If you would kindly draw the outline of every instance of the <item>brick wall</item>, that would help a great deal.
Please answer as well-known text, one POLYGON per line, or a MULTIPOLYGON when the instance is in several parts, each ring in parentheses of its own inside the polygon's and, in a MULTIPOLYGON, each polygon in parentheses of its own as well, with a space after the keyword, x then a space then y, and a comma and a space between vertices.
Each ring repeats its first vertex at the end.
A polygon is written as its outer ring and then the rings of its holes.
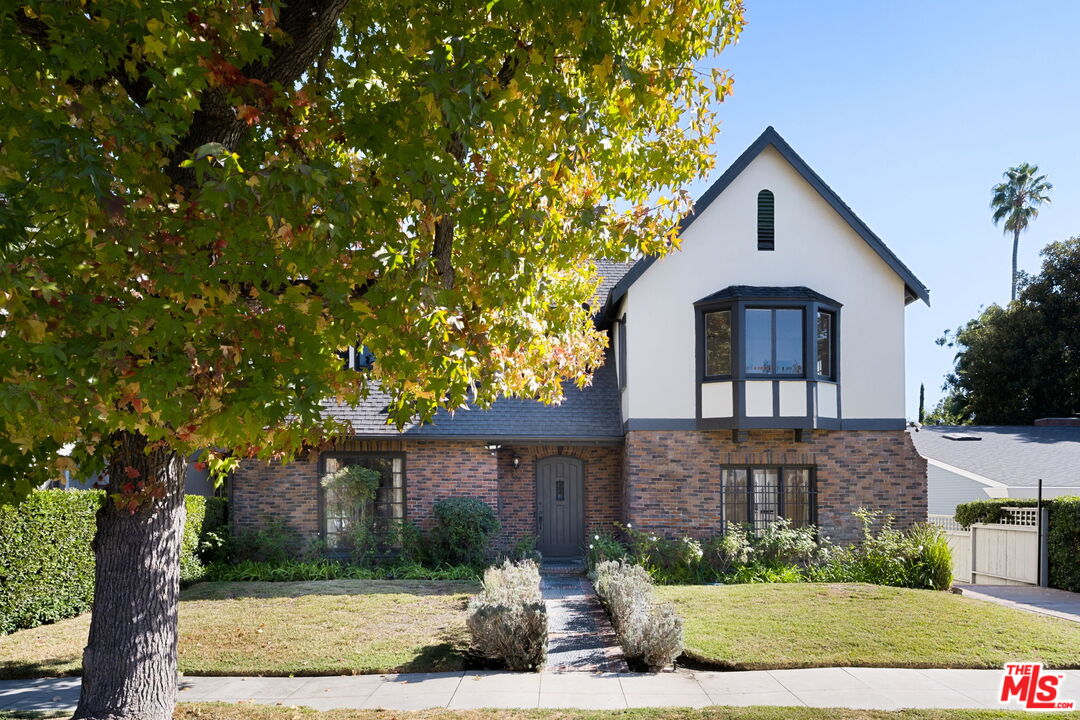
POLYGON ((847 542, 859 538, 860 525, 850 512, 860 507, 879 509, 894 516, 901 527, 926 519, 926 463, 916 452, 909 436, 903 431, 814 431, 804 433, 804 442, 795 443, 791 430, 751 430, 747 442, 733 443, 730 431, 629 431, 625 446, 625 502, 628 520, 638 528, 673 535, 708 536, 718 532, 720 513, 719 472, 722 465, 783 464, 815 465, 817 482, 818 526, 835 542, 847 542))
MULTIPOLYGON (((405 452, 407 518, 423 527, 430 526, 434 502, 452 496, 476 497, 497 509, 502 527, 497 544, 505 548, 525 535, 535 534, 535 461, 555 454, 580 458, 584 462, 585 530, 606 529, 622 518, 621 448, 613 446, 505 446, 494 456, 478 441, 392 439, 388 440, 352 440, 335 443, 327 451, 405 452), (520 459, 518 468, 513 468, 512 457, 516 453, 520 459)), ((231 481, 231 518, 240 529, 263 525, 268 518, 279 518, 306 537, 317 538, 320 531, 318 483, 318 452, 285 465, 244 460, 231 481)))
POLYGON ((536 462, 547 457, 559 455, 582 459, 584 469, 583 484, 585 527, 586 535, 599 530, 611 530, 612 523, 622 521, 622 448, 618 446, 515 446, 503 447, 499 452, 499 513, 503 529, 500 541, 505 544, 511 544, 523 536, 536 534, 536 462), (514 453, 520 458, 518 467, 514 469, 512 460, 514 453))

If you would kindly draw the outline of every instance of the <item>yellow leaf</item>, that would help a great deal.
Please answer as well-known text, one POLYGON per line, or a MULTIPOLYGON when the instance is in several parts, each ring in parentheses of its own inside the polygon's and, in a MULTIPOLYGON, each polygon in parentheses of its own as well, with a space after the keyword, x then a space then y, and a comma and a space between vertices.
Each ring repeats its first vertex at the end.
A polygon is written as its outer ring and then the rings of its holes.
POLYGON ((186 307, 195 314, 198 314, 202 312, 206 305, 206 301, 202 298, 192 297, 187 300, 186 307))
POLYGON ((160 58, 164 58, 165 45, 157 37, 150 35, 145 35, 143 45, 146 52, 152 54, 156 55, 160 58))
POLYGON ((159 20, 155 18, 149 19, 146 24, 146 27, 149 32, 156 35, 165 25, 159 20))
POLYGON ((46 327, 46 323, 36 318, 29 318, 25 321, 26 329, 26 335, 27 339, 33 342, 39 342, 44 339, 46 327))

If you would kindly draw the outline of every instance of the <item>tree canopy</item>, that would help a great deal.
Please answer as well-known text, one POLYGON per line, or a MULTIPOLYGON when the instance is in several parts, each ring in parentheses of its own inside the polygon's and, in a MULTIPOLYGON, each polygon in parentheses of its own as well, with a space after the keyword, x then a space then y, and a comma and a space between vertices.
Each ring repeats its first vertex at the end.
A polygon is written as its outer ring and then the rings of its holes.
POLYGON ((994 424, 1029 424, 1038 417, 1071 415, 1080 409, 1080 241, 1080 236, 1048 245, 1042 252, 1043 262, 1040 274, 1022 279, 1018 300, 1005 308, 992 304, 982 314, 940 341, 957 348, 955 371, 946 379, 947 396, 930 416, 930 422, 994 424))
MULTIPOLYGON (((0 325, 4 412, 0 414, 0 501, 17 499, 35 482, 73 461, 84 472, 105 467, 115 432, 137 433, 153 446, 184 454, 206 447, 232 451, 210 460, 221 471, 240 457, 280 458, 345 430, 319 412, 326 397, 357 401, 376 383, 389 394, 395 422, 509 394, 558 401, 565 379, 586 383, 606 343, 584 306, 598 282, 591 260, 664 252, 676 244, 675 224, 691 205, 682 187, 711 168, 716 106, 732 88, 728 75, 699 65, 737 37, 744 21, 740 0, 529 0, 491 0, 487 3, 345 0, 142 2, 53 0, 23 3, 0 14, 0 325), (378 358, 370 372, 346 371, 337 352, 350 345, 366 345, 378 358), (70 460, 58 454, 63 445, 75 446, 70 460)), ((111 488, 119 505, 136 508, 158 490, 131 467, 111 488)))
POLYGON ((1010 168, 1003 173, 1004 181, 993 186, 990 206, 994 211, 992 217, 993 223, 1002 225, 1004 234, 1012 233, 1013 239, 1010 301, 1016 299, 1018 281, 1017 254, 1020 233, 1027 229, 1031 221, 1038 217, 1039 209, 1043 204, 1051 201, 1049 194, 1053 187, 1044 174, 1039 174, 1039 167, 1026 162, 1014 167, 1010 168))

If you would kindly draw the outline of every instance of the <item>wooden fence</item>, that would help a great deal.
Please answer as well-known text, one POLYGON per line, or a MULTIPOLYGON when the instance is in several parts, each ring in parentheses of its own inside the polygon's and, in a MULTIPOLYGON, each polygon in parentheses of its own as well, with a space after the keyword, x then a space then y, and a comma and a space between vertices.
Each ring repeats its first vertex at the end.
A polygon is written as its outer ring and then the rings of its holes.
POLYGON ((969 529, 962 528, 951 516, 929 515, 930 522, 943 527, 952 551, 955 582, 991 585, 1039 585, 1039 530, 1036 508, 1005 508, 1000 522, 991 524, 973 523, 969 529))

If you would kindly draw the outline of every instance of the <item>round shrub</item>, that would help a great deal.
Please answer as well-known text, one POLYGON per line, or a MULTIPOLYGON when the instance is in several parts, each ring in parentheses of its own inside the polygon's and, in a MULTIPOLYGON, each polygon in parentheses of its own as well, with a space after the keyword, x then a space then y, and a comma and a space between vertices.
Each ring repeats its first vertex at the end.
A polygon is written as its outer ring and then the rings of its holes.
POLYGON ((433 509, 435 523, 431 535, 431 551, 435 561, 450 564, 483 564, 492 537, 499 531, 500 527, 495 511, 487 504, 474 498, 455 497, 437 501, 433 509))

